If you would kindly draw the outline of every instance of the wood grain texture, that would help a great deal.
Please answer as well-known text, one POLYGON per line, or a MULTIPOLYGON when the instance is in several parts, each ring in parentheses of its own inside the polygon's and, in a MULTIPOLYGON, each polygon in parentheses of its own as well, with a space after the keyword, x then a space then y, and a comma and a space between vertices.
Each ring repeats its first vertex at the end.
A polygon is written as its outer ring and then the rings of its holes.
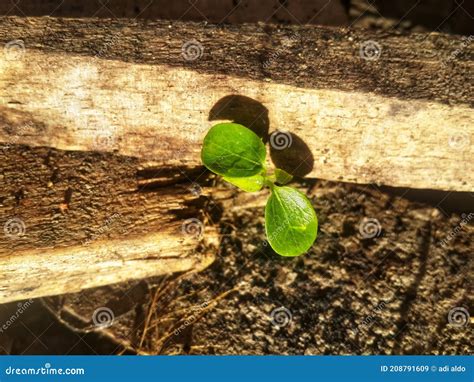
MULTIPOLYGON (((1 58, 0 118, 3 123, 0 140, 6 142, 17 140, 23 144, 47 146, 67 150, 107 150, 154 160, 157 165, 182 165, 193 167, 200 165, 200 143, 210 125, 208 119, 239 119, 239 115, 228 110, 232 95, 246 96, 262 105, 264 135, 276 130, 290 131, 300 144, 271 156, 275 163, 290 163, 289 169, 297 174, 333 180, 449 190, 471 191, 473 187, 472 147, 474 114, 472 110, 472 47, 459 37, 436 34, 411 36, 394 33, 376 33, 306 26, 282 28, 259 25, 223 26, 179 23, 117 20, 33 19, 3 18, 0 22, 0 38, 6 41, 14 37, 23 39, 26 49, 19 59, 1 58), (380 58, 372 61, 360 58, 360 45, 371 39, 381 46, 380 58), (192 40, 202 57, 191 61, 184 59, 182 53, 183 44, 192 40), (24 125, 33 127, 22 134, 24 125)), ((244 101, 235 107, 242 114, 247 109, 244 101)), ((248 124, 256 120, 247 118, 248 124)))
POLYGON ((189 188, 192 184, 189 178, 201 174, 191 171, 176 174, 177 168, 144 169, 137 159, 113 154, 60 151, 48 148, 31 148, 17 145, 0 150, 1 173, 0 210, 2 232, 0 236, 0 303, 28 298, 59 294, 122 281, 175 272, 198 271, 212 262, 218 242, 217 229, 206 222, 202 212, 205 192, 205 181, 199 195, 189 188))
MULTIPOLYGON (((439 35, 404 36, 396 33, 371 34, 367 32, 304 26, 283 28, 259 25, 217 26, 198 24, 116 20, 35 19, 1 18, 0 41, 7 43, 0 57, 0 211, 4 233, 0 240, 0 298, 2 302, 65 292, 168 272, 200 269, 211 261, 218 236, 216 227, 206 224, 203 210, 211 192, 199 155, 203 136, 215 120, 234 120, 252 127, 268 142, 276 129, 290 133, 291 143, 285 150, 269 149, 269 159, 297 175, 364 183, 464 191, 473 191, 472 135, 474 118, 471 86, 472 48, 459 37, 439 35), (369 39, 378 42, 383 48, 379 60, 363 60, 359 55, 360 44, 369 39), (183 234, 183 223, 194 218, 204 224, 204 236, 183 234), (183 44, 192 40, 203 54, 195 60, 186 60, 182 53, 183 44), (197 194, 191 189, 196 181, 202 189, 197 194)), ((211 196, 217 201, 228 196, 215 190, 211 196)))

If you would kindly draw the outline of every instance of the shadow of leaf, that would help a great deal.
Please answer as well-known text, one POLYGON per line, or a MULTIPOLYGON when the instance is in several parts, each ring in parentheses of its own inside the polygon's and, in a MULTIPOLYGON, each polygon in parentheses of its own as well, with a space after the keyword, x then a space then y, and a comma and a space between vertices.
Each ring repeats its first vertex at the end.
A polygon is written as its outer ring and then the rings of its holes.
POLYGON ((266 143, 268 139, 269 122, 268 109, 259 102, 251 98, 240 95, 233 94, 221 98, 212 108, 209 114, 208 121, 219 120, 230 120, 235 123, 242 124, 256 133, 266 143))

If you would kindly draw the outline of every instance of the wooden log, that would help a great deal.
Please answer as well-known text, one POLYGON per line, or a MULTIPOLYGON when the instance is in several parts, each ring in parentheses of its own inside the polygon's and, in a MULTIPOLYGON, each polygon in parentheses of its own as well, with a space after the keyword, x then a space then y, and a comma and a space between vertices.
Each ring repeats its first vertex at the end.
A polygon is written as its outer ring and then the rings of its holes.
MULTIPOLYGON (((0 115, 4 124, 0 140, 7 143, 27 125, 34 128, 21 136, 21 143, 87 151, 95 148, 97 140, 110 140, 108 150, 139 157, 159 158, 158 163, 182 164, 191 167, 199 166, 200 143, 210 124, 208 118, 243 120, 265 134, 276 130, 289 131, 294 139, 296 156, 288 167, 299 175, 362 183, 378 183, 397 186, 465 191, 472 190, 474 173, 472 164, 473 104, 470 76, 473 68, 473 47, 460 37, 437 34, 423 35, 402 35, 398 33, 376 33, 307 26, 284 28, 264 25, 220 26, 159 21, 49 19, 45 18, 20 19, 12 17, 0 21, 1 41, 20 40, 16 51, 13 43, 1 59, 0 115), (232 94, 251 98, 262 105, 260 118, 256 121, 243 97, 232 103, 232 94)), ((288 152, 274 151, 277 164, 288 162, 288 152)))
POLYGON ((272 142, 272 131, 283 130, 292 143, 281 151, 276 138, 269 156, 277 164, 298 175, 355 182, 464 191, 473 190, 472 151, 473 102, 469 86, 473 50, 461 37, 436 34, 414 36, 305 26, 284 28, 264 25, 218 26, 199 24, 117 20, 26 18, 0 18, 0 41, 6 43, 0 62, 0 105, 1 181, 0 208, 4 233, 0 240, 0 302, 76 291, 83 288, 163 273, 201 268, 210 262, 212 251, 194 251, 197 246, 208 248, 218 237, 216 229, 205 223, 202 211, 205 198, 192 191, 193 183, 198 182, 205 196, 207 191, 199 154, 202 139, 211 124, 210 120, 232 120, 246 124, 272 142), (359 53, 369 40, 375 41, 382 50, 359 53), (191 234, 201 229, 204 222, 205 238, 191 234), (187 236, 183 223, 195 223, 187 236))

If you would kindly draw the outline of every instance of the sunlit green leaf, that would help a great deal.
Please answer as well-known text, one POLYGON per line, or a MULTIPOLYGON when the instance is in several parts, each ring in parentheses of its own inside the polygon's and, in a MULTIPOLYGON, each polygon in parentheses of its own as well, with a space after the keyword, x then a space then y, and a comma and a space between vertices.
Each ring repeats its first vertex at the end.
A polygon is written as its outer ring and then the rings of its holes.
POLYGON ((265 147, 261 139, 251 130, 241 125, 233 123, 222 123, 216 125, 211 128, 204 139, 201 154, 202 161, 207 168, 217 174, 231 178, 240 177, 247 177, 255 175, 259 173, 263 170, 266 153, 265 147))
POLYGON ((273 249, 279 254, 283 256, 297 256, 303 254, 311 247, 315 240, 317 235, 318 222, 316 214, 308 198, 301 192, 293 188, 285 186, 281 187, 277 186, 273 186, 272 193, 266 204, 265 213, 265 227, 268 241, 273 249))
POLYGON ((280 185, 284 185, 290 182, 293 178, 293 176, 282 169, 276 168, 275 171, 275 176, 276 182, 280 184, 280 185))
POLYGON ((224 180, 236 186, 244 191, 249 192, 255 192, 261 190, 264 184, 264 177, 260 174, 259 174, 248 177, 233 178, 229 177, 223 177, 224 180))

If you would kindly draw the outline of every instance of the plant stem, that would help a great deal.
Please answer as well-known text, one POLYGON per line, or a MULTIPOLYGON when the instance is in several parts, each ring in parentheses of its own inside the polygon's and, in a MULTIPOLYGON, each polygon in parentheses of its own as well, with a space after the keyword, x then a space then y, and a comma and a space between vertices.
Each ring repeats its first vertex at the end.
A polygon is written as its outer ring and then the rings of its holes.
POLYGON ((264 180, 264 185, 269 187, 272 192, 275 186, 274 183, 269 177, 265 177, 264 180))

